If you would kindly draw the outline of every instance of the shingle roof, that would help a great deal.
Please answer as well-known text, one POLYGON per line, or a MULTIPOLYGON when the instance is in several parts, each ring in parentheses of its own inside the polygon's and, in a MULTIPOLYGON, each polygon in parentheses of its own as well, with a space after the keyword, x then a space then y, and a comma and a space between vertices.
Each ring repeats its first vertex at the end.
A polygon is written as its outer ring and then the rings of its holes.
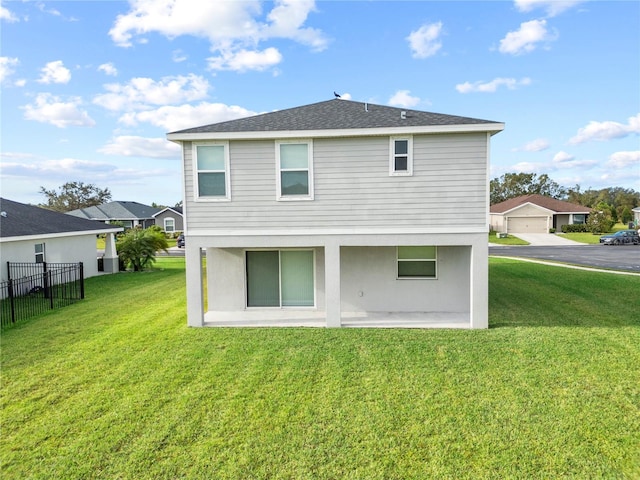
POLYGON ((227 121, 174 132, 171 134, 226 132, 254 132, 344 129, 377 128, 424 126, 438 126, 484 124, 495 124, 500 122, 458 116, 441 114, 338 99, 334 99, 308 105, 262 114, 240 119, 227 121), (406 118, 402 118, 401 112, 406 112, 406 118))
POLYGON ((106 221, 107 220, 127 220, 150 219, 161 210, 156 208, 136 202, 128 201, 115 201, 97 206, 74 210, 66 213, 70 215, 77 217, 89 219, 106 221))
POLYGON ((6 199, 0 198, 0 238, 40 235, 61 233, 84 232, 103 230, 108 231, 118 231, 122 229, 95 221, 78 218, 61 213, 34 206, 24 204, 6 199))
POLYGON ((161 210, 160 210, 153 215, 153 217, 155 217, 167 211, 171 210, 178 214, 183 215, 183 211, 182 207, 167 207, 161 210))
POLYGON ((512 198, 500 203, 490 206, 490 213, 504 213, 527 203, 535 204, 536 205, 558 213, 591 213, 591 208, 574 204, 538 194, 533 194, 512 198))

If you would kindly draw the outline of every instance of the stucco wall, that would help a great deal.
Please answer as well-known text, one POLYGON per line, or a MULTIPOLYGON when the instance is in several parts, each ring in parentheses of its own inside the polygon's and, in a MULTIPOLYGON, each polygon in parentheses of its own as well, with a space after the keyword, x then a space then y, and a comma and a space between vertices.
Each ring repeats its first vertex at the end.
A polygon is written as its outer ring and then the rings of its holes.
MULTIPOLYGON (((438 279, 406 279, 400 280, 396 278, 396 247, 341 247, 341 311, 350 312, 470 312, 470 257, 471 247, 465 246, 438 247, 438 279)), ((245 309, 245 250, 233 248, 225 249, 208 248, 207 253, 208 311, 239 311, 245 309)), ((325 310, 324 248, 315 248, 315 272, 316 308, 321 311, 325 310)))
POLYGON ((45 261, 51 263, 72 263, 83 262, 85 279, 98 275, 97 261, 96 238, 95 234, 55 238, 48 238, 41 240, 25 240, 2 242, 0 250, 0 266, 2 282, 7 280, 7 262, 35 262, 35 245, 39 243, 45 243, 45 261))

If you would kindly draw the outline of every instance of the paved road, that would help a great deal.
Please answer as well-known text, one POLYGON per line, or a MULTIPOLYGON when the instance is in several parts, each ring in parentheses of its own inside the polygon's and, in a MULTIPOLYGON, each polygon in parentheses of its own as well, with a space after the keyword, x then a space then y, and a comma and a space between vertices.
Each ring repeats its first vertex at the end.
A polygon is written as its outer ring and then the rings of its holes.
POLYGON ((640 272, 640 246, 631 245, 617 246, 589 245, 579 245, 575 246, 489 246, 489 255, 531 258, 541 259, 600 268, 623 270, 627 271, 640 272))

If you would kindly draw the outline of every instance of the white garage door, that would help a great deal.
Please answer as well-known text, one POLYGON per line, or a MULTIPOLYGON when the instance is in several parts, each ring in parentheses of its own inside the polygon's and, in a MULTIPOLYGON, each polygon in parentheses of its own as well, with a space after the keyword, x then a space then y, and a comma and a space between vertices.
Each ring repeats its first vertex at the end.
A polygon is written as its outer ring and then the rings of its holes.
POLYGON ((509 217, 508 222, 508 233, 548 233, 547 228, 547 217, 509 217))

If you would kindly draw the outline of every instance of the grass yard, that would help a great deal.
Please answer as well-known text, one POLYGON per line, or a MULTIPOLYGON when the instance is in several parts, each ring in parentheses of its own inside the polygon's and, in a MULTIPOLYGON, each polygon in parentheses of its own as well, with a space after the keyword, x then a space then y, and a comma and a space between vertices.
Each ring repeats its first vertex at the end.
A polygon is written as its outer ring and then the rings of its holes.
POLYGON ((505 238, 499 238, 496 231, 490 231, 488 239, 489 243, 501 245, 529 245, 529 242, 523 240, 510 234, 505 238))
POLYGON ((469 479, 640 478, 640 278, 557 268, 503 259, 490 259, 490 329, 482 331, 353 329, 187 329, 185 313, 184 258, 159 258, 156 270, 88 279, 85 300, 2 332, 1 450, 0 477, 51 479, 168 479, 185 478, 226 479, 469 479))

